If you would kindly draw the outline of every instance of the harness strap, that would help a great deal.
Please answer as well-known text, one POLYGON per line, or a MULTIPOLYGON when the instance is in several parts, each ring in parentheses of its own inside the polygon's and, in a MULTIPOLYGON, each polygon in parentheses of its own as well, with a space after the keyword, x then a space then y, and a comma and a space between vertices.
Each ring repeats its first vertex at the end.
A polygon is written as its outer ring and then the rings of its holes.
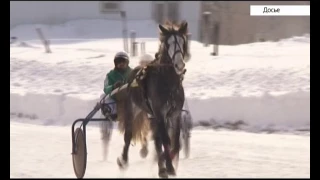
MULTIPOLYGON (((154 112, 149 101, 148 100, 147 90, 145 89, 147 89, 146 85, 147 87, 146 83, 143 83, 143 85, 142 89, 145 102, 148 108, 154 117, 154 112)), ((146 71, 147 67, 143 70, 145 70, 144 73, 148 73, 146 71)), ((142 77, 145 78, 145 77, 146 76, 142 77)))
POLYGON ((148 100, 148 98, 145 92, 144 94, 145 101, 147 105, 147 106, 151 112, 154 117, 154 112, 148 100))
MULTIPOLYGON (((133 87, 137 87, 140 80, 140 82, 146 77, 147 69, 148 67, 155 66, 174 66, 171 64, 155 64, 156 61, 160 59, 155 59, 144 67, 139 70, 135 76, 134 80, 130 83, 130 86, 133 87)), ((142 83, 142 88, 144 100, 146 104, 148 109, 149 109, 153 116, 154 116, 154 112, 149 101, 148 102, 148 97, 146 89, 147 87, 146 83, 142 83)), ((184 78, 184 74, 186 73, 186 68, 183 73, 182 73, 180 77, 181 82, 181 84, 184 78)))
MULTIPOLYGON (((144 66, 146 67, 141 68, 137 73, 135 76, 135 77, 131 83, 130 81, 130 86, 133 87, 139 87, 138 82, 141 82, 146 76, 147 70, 148 66, 144 66)), ((142 83, 142 91, 145 103, 146 103, 147 107, 150 111, 152 114, 153 116, 154 114, 153 109, 151 107, 150 102, 149 104, 146 88, 146 84, 144 83, 142 83)))

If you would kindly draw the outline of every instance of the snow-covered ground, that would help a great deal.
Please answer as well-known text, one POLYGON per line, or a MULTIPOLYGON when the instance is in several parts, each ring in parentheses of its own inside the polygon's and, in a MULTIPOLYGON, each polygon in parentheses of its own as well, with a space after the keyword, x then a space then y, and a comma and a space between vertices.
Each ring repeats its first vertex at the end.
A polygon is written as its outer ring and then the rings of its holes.
MULTIPOLYGON (((310 36, 306 35, 301 37, 294 37, 276 42, 253 43, 235 46, 219 46, 219 56, 210 56, 213 47, 204 47, 200 42, 192 41, 190 47, 192 58, 187 64, 187 72, 184 83, 188 106, 195 124, 209 126, 217 130, 207 130, 197 127, 192 131, 191 150, 191 159, 181 159, 177 177, 310 177, 310 36), (242 130, 254 132, 278 132, 275 134, 257 134, 236 131, 231 132, 224 129, 242 130)), ((19 41, 10 45, 10 101, 11 177, 74 177, 71 159, 71 123, 76 119, 86 116, 92 109, 103 91, 103 82, 106 74, 113 66, 113 55, 124 47, 121 38, 121 23, 102 20, 89 20, 87 21, 73 21, 59 26, 29 25, 19 26, 10 30, 10 36, 17 36, 19 41), (35 27, 41 27, 46 37, 50 39, 52 54, 44 54, 44 49, 37 37, 35 27)), ((99 129, 90 126, 87 139, 89 151, 87 172, 86 177, 157 177, 156 166, 150 171, 150 161, 141 159, 138 155, 138 147, 132 147, 130 159, 132 164, 125 174, 121 176, 114 160, 122 148, 123 138, 115 131, 111 144, 112 146, 109 162, 101 162, 101 152, 99 129), (145 168, 146 172, 140 171, 145 168)), ((128 24, 130 30, 136 30, 138 41, 146 41, 146 53, 154 54, 158 48, 157 25, 150 21, 133 21, 128 24)), ((132 57, 129 64, 133 67, 138 64, 138 57, 132 57)))
MULTIPOLYGON (((194 130, 191 139, 191 154, 189 158, 185 159, 183 153, 181 156, 176 178, 310 178, 310 136, 269 134, 260 134, 230 131, 194 130)), ((10 137, 11 141, 10 146, 10 178, 75 178, 72 165, 70 128, 55 126, 45 126, 22 124, 14 122, 10 124, 10 137)), ((111 147, 107 161, 102 161, 102 153, 99 129, 92 127, 87 128, 88 162, 85 178, 157 178, 157 165, 153 163, 154 151, 153 141, 149 146, 150 152, 146 160, 139 157, 140 143, 130 147, 129 156, 129 168, 123 174, 116 165, 116 158, 120 155, 123 144, 123 136, 118 135, 118 131, 114 131, 112 139, 110 143, 111 147)))

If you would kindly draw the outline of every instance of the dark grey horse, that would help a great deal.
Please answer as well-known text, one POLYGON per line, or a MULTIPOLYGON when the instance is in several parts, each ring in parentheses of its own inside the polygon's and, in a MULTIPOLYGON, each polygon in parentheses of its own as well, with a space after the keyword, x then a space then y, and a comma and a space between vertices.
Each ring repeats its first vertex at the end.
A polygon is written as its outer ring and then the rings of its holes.
POLYGON ((122 168, 126 166, 128 162, 128 151, 132 138, 142 141, 145 137, 136 134, 143 134, 151 128, 152 132, 158 159, 159 172, 158 173, 160 177, 165 177, 176 174, 175 169, 172 164, 172 159, 179 153, 180 145, 180 117, 185 98, 182 82, 185 71, 186 72, 184 60, 188 59, 189 55, 187 51, 188 43, 186 39, 187 33, 187 23, 183 22, 179 25, 168 22, 163 26, 159 24, 160 32, 160 45, 158 53, 158 58, 153 61, 143 68, 137 67, 131 72, 128 82, 128 97, 123 99, 122 103, 123 107, 123 119, 119 121, 119 127, 124 133, 124 137, 125 145, 121 156, 117 161, 119 166, 122 168), (153 116, 153 118, 146 118, 142 119, 137 116, 144 116, 140 114, 147 113, 153 116), (171 133, 167 130, 171 128, 171 133), (162 150, 163 146, 164 152, 162 150))

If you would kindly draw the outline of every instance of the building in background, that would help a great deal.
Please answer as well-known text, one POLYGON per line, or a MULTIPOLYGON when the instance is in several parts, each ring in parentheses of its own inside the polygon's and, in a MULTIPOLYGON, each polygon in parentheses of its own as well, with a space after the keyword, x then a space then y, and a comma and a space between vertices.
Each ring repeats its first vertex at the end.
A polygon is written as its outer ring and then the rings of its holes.
POLYGON ((219 39, 219 43, 227 45, 243 44, 263 40, 277 40, 294 36, 300 36, 307 33, 310 33, 310 16, 259 16, 250 16, 250 5, 310 5, 310 1, 203 1, 201 5, 201 12, 211 12, 209 23, 205 24, 202 19, 199 31, 200 41, 204 39, 203 35, 206 27, 210 28, 209 29, 211 41, 214 33, 213 28, 213 23, 219 23, 220 27, 219 39))
POLYGON ((127 15, 127 20, 152 20, 156 23, 160 23, 167 19, 174 20, 187 20, 189 27, 189 32, 192 34, 191 39, 203 42, 205 37, 203 36, 205 28, 209 28, 209 42, 213 43, 213 39, 214 31, 213 24, 218 22, 220 27, 219 40, 219 44, 229 45, 249 43, 261 40, 276 40, 289 37, 302 35, 306 33, 310 33, 310 16, 303 16, 279 17, 275 16, 265 17, 250 16, 250 5, 310 5, 310 1, 216 1, 10 1, 10 28, 22 24, 57 24, 64 23, 71 20, 86 19, 98 19, 121 20, 120 11, 125 11, 127 15), (202 13, 206 11, 211 12, 209 23, 204 23, 202 13))
MULTIPOLYGON (((154 20, 155 23, 159 23, 166 19, 175 20, 186 20, 189 25, 189 30, 191 34, 199 34, 198 32, 201 1, 10 1, 10 28, 22 24, 57 24, 64 23, 71 20, 86 19, 98 19, 121 20, 120 11, 126 11, 127 20, 154 20)), ((192 38, 196 39, 199 37, 195 36, 192 38)))

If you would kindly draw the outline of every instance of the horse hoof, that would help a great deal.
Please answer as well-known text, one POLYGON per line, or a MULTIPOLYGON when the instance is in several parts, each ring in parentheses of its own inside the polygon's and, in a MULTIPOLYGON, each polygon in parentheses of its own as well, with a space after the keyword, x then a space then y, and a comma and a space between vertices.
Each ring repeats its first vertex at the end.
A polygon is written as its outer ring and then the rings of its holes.
POLYGON ((173 167, 168 169, 167 170, 167 174, 171 176, 176 176, 176 173, 174 168, 173 167))
POLYGON ((120 169, 123 170, 127 169, 128 165, 128 162, 123 160, 122 158, 118 157, 117 159, 117 163, 120 169))
POLYGON ((160 170, 159 168, 159 174, 158 174, 160 178, 168 178, 168 174, 166 169, 165 168, 161 168, 160 170))
POLYGON ((148 154, 148 149, 146 148, 142 148, 140 151, 140 155, 142 158, 146 158, 148 154))

